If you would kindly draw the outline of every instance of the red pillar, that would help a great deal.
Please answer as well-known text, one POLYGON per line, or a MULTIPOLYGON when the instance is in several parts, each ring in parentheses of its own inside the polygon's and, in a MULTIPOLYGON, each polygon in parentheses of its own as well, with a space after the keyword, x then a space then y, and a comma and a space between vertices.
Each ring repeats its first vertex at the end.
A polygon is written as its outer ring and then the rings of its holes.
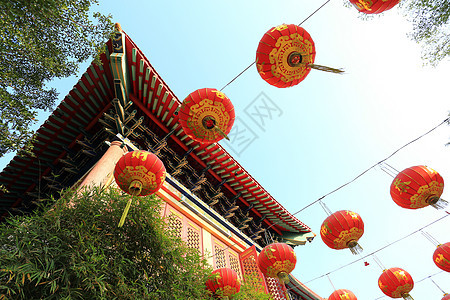
POLYGON ((113 141, 109 148, 91 170, 85 177, 79 186, 80 191, 83 187, 94 186, 104 186, 113 174, 115 166, 118 161, 124 154, 128 152, 126 145, 121 149, 122 142, 118 141, 113 141))

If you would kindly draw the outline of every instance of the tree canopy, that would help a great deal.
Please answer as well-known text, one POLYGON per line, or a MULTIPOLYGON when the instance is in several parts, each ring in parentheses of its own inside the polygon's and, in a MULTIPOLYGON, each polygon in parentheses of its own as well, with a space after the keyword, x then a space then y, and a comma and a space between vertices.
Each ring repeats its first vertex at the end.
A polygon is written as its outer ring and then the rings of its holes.
POLYGON ((403 9, 407 17, 411 22, 413 26, 413 30, 410 35, 413 40, 422 45, 423 49, 422 56, 426 63, 435 66, 442 60, 450 55, 450 2, 447 0, 408 0, 403 5, 403 9))
POLYGON ((111 21, 111 16, 106 16, 99 13, 91 13, 90 7, 98 0, 2 0, 0 4, 0 84, 0 100, 2 104, 0 108, 0 157, 6 153, 24 148, 29 149, 33 131, 29 128, 36 123, 37 111, 42 110, 52 110, 58 95, 55 89, 45 86, 49 81, 56 78, 61 78, 76 74, 80 63, 98 55, 112 31, 113 25, 111 21))

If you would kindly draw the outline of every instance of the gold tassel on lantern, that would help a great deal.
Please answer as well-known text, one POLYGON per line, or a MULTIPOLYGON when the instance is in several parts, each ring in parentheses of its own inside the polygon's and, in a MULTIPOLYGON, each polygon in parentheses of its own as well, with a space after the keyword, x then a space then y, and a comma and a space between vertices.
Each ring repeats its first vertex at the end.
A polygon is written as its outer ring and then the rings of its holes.
POLYGON ((408 293, 406 293, 401 296, 406 300, 414 300, 410 294, 408 293))
POLYGON ((330 67, 314 64, 308 64, 307 66, 314 69, 327 72, 335 73, 340 74, 344 73, 344 70, 330 67))

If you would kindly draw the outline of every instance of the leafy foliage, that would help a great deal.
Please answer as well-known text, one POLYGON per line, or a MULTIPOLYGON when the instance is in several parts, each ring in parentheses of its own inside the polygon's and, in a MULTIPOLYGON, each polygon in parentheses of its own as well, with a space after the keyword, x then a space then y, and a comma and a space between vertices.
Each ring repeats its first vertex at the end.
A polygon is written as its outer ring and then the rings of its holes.
POLYGON ((0 108, 0 156, 8 152, 19 150, 25 146, 29 150, 33 133, 29 127, 36 123, 37 110, 51 110, 57 98, 56 90, 45 86, 51 79, 66 77, 77 73, 79 64, 101 52, 102 46, 112 31, 111 16, 105 16, 95 12, 91 17, 90 8, 98 0, 1 0, 0 5, 0 79, 0 100, 2 104, 0 108))
POLYGON ((9 218, 6 224, 0 224, 0 299, 209 299, 204 283, 212 270, 199 256, 198 251, 188 247, 168 229, 160 214, 161 201, 155 197, 151 196, 135 199, 123 228, 116 228, 129 196, 113 190, 105 191, 96 189, 79 195, 69 191, 42 211, 31 216, 9 218))
POLYGON ((403 2, 403 10, 413 25, 413 32, 409 35, 413 40, 423 45, 422 55, 424 60, 431 65, 435 66, 446 57, 450 56, 450 19, 450 2, 447 0, 411 0, 403 2))

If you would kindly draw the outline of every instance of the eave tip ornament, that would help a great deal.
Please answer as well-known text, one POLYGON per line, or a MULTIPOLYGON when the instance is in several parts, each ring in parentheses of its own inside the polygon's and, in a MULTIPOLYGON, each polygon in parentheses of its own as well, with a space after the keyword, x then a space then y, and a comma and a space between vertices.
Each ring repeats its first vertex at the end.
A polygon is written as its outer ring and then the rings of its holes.
POLYGON ((314 64, 316 52, 314 42, 308 32, 303 28, 293 24, 284 24, 272 28, 264 34, 259 43, 256 54, 256 62, 257 70, 260 75, 265 81, 274 86, 281 88, 291 87, 301 82, 309 73, 312 68, 323 71, 335 73, 343 73, 343 70, 314 64))
POLYGON ((404 208, 411 209, 419 209, 430 205, 437 209, 441 209, 447 206, 448 202, 440 198, 444 189, 444 181, 438 172, 426 166, 421 165, 408 168, 400 172, 394 179, 390 187, 390 193, 393 200, 396 204, 404 208))
POLYGON ((223 138, 229 139, 227 135, 229 134, 234 123, 235 117, 234 107, 229 98, 223 93, 215 89, 207 88, 203 88, 190 93, 184 100, 181 105, 179 112, 179 120, 186 134, 192 139, 202 143, 209 144, 220 141, 223 138))
MULTIPOLYGON (((127 193, 133 196, 144 196, 152 194, 159 190, 165 180, 166 174, 166 170, 164 165, 160 159, 154 154, 150 152, 141 150, 138 150, 129 152, 120 158, 115 167, 114 172, 115 181, 120 188, 127 193)), ((118 227, 122 227, 129 210, 133 197, 128 202, 124 211, 118 227)))
POLYGON ((400 0, 349 0, 355 7, 357 10, 363 13, 368 14, 378 14, 383 12, 392 8, 400 2, 400 0))
POLYGON ((348 210, 341 210, 330 215, 323 221, 320 232, 321 238, 326 245, 332 249, 340 250, 341 249, 349 248, 353 255, 361 253, 363 249, 358 243, 358 241, 364 233, 364 224, 359 214, 348 210))

